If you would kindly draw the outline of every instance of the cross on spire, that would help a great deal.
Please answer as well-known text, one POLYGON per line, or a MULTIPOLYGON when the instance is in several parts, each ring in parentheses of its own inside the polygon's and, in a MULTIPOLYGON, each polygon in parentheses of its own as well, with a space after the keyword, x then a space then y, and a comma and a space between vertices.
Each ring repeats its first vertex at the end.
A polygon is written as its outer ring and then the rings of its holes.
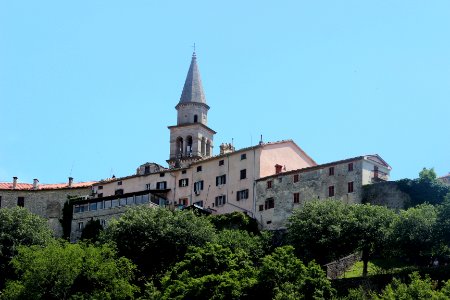
POLYGON ((193 56, 196 56, 196 47, 195 42, 192 47, 193 47, 193 56))

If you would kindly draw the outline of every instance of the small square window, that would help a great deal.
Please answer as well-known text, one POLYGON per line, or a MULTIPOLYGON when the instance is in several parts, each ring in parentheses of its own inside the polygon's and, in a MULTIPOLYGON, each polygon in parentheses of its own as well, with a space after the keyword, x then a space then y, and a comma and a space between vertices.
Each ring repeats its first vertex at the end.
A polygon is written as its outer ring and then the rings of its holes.
POLYGON ((334 174, 334 167, 330 167, 329 170, 329 176, 333 176, 334 174))
POLYGON ((160 174, 160 177, 164 177, 165 175, 164 171, 163 173, 162 171, 160 174))
POLYGON ((98 190, 102 190, 103 188, 103 186, 101 184, 99 187, 98 185, 98 190))
POLYGON ((267 181, 267 189, 268 189, 272 188, 272 181, 270 180, 271 181, 267 181))
POLYGON ((265 207, 264 207, 267 211, 267 209, 271 209, 274 208, 274 198, 268 198, 265 202, 265 207))
POLYGON ((97 197, 98 195, 98 198, 102 198, 103 197, 103 193, 98 193, 97 197))
POLYGON ((150 190, 151 188, 151 184, 149 183, 147 184, 146 185, 146 190, 150 190))
POLYGON ((349 173, 351 171, 353 171, 353 166, 354 168, 353 163, 349 163, 348 165, 348 169, 349 173))
POLYGON ((122 185, 122 181, 118 181, 117 183, 118 185, 122 185))
POLYGON ((294 174, 293 178, 293 182, 295 183, 299 181, 299 174, 294 174))
POLYGON ((219 162, 219 166, 223 166, 224 164, 224 160, 220 160, 219 162))
POLYGON ((262 205, 259 205, 259 211, 263 211, 264 209, 264 205, 260 204, 262 205))
POLYGON ((189 184, 188 185, 189 179, 187 178, 183 179, 180 179, 179 182, 179 187, 187 187, 189 184))
POLYGON ((182 174, 186 174, 188 172, 186 170, 182 170, 182 174))
POLYGON ((197 172, 201 172, 202 170, 202 166, 197 166, 197 172))
POLYGON ((243 160, 247 158, 246 153, 242 154, 241 155, 241 160, 243 160))

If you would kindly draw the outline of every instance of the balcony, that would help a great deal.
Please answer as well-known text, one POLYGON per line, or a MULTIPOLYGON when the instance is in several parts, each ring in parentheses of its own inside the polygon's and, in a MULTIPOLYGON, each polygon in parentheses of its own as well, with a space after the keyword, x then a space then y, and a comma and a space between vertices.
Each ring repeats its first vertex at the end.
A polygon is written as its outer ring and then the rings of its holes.
POLYGON ((379 170, 372 170, 371 173, 371 183, 375 183, 387 181, 389 180, 389 174, 386 173, 379 170))

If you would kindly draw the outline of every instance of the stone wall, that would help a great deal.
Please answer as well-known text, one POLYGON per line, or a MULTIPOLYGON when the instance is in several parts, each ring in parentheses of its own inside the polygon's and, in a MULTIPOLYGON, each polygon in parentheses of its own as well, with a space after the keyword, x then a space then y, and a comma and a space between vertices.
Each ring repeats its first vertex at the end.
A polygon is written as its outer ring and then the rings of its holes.
POLYGON ((327 276, 327 278, 332 279, 336 279, 343 275, 347 270, 357 262, 361 260, 361 255, 360 253, 356 253, 340 259, 325 265, 327 276))
POLYGON ((285 227, 288 218, 292 213, 295 208, 300 207, 307 201, 318 199, 325 199, 329 198, 329 187, 333 185, 335 194, 332 198, 349 204, 354 203, 361 203, 362 195, 362 160, 356 160, 350 162, 309 168, 302 170, 283 173, 256 181, 256 217, 262 228, 271 230, 278 229, 285 227), (270 198, 274 199, 274 208, 265 209, 265 201, 270 198), (348 193, 348 183, 353 181, 353 192, 348 193), (299 193, 299 202, 294 204, 294 193, 299 193), (334 174, 330 175, 329 170, 330 166, 334 168, 334 174), (353 163, 353 170, 349 171, 348 163, 353 163), (294 175, 298 175, 298 182, 294 182, 294 175), (271 188, 266 187, 271 180, 271 188), (262 205, 263 209, 259 209, 262 205))
POLYGON ((367 203, 375 205, 385 206, 389 208, 397 210, 404 209, 406 204, 410 201, 410 196, 399 189, 396 182, 382 182, 378 183, 364 186, 363 191, 363 203, 367 203))
POLYGON ((12 208, 17 206, 18 197, 24 197, 24 207, 33 213, 47 219, 50 227, 53 230, 56 237, 62 237, 63 233, 61 224, 59 220, 62 219, 62 210, 66 201, 67 201, 68 197, 83 196, 91 194, 91 187, 84 187, 82 188, 70 188, 46 190, 0 190, 1 204, 1 208, 12 208))

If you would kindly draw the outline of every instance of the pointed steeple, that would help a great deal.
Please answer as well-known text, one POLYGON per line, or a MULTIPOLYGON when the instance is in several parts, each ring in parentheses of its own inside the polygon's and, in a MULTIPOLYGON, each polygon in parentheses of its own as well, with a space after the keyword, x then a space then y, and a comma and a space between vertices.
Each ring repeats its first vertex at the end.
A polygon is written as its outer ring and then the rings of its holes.
POLYGON ((180 99, 179 104, 186 103, 193 103, 191 102, 206 104, 206 98, 204 93, 201 79, 199 69, 197 63, 196 54, 194 50, 192 57, 191 63, 189 69, 180 99))

